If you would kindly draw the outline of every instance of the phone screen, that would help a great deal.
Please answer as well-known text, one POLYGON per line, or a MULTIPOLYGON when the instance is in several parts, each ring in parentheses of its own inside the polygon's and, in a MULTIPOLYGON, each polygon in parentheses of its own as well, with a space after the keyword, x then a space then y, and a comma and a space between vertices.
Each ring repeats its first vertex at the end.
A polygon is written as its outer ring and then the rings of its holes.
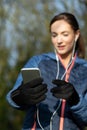
POLYGON ((23 82, 26 83, 30 81, 40 77, 40 72, 39 68, 22 68, 21 71, 23 79, 23 82))

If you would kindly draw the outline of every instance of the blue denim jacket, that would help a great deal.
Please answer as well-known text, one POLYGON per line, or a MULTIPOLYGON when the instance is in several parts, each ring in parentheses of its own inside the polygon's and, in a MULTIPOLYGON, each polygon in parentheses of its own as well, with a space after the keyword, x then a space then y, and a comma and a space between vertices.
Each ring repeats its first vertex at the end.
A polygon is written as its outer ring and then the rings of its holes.
MULTIPOLYGON (((56 57, 54 53, 46 53, 40 55, 34 56, 26 63, 24 67, 28 67, 30 68, 37 67, 39 68, 41 72, 41 76, 44 80, 48 87, 47 98, 38 105, 39 115, 39 122, 36 117, 35 119, 34 116, 35 116, 37 107, 35 106, 33 106, 26 111, 26 114, 23 126, 23 130, 31 130, 34 124, 35 121, 36 123, 36 130, 41 130, 40 124, 44 129, 45 130, 50 130, 50 128, 51 126, 53 130, 58 130, 60 118, 61 107, 60 100, 52 96, 50 90, 54 85, 52 84, 52 80, 56 79, 57 71, 57 62, 56 57), (51 123, 51 118, 53 114, 56 109, 57 109, 56 113, 53 117, 53 119, 51 123)), ((70 73, 69 82, 72 83, 78 93, 80 100, 78 104, 74 106, 70 107, 69 107, 67 103, 65 109, 64 122, 64 130, 82 130, 82 129, 86 124, 87 126, 87 61, 84 60, 77 57, 76 58, 76 59, 73 67, 70 73)), ((19 106, 13 102, 10 95, 13 90, 17 89, 20 85, 23 79, 21 73, 20 73, 13 88, 8 93, 6 97, 9 104, 16 109, 20 109, 21 111, 21 106, 19 106)), ((65 70, 60 61, 59 64, 59 78, 61 78, 61 77, 65 71, 65 70)))

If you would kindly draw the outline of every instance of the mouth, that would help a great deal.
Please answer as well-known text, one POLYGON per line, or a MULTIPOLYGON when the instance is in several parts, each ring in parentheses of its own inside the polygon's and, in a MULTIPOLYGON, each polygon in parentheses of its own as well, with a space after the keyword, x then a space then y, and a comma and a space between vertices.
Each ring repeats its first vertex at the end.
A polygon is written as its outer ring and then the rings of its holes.
POLYGON ((64 50, 65 48, 65 46, 57 46, 59 50, 64 50))

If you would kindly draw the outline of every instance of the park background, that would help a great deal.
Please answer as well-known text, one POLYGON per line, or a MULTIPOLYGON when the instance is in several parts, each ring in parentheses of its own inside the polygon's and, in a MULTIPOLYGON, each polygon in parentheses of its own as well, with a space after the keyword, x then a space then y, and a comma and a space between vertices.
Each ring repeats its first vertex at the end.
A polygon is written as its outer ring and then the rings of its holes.
MULTIPOLYGON (((18 74, 23 66, 26 62, 31 56, 39 54, 53 50, 50 38, 49 27, 49 23, 53 16, 57 14, 62 12, 67 11, 74 14, 79 22, 81 31, 84 38, 84 40, 86 47, 86 51, 87 49, 87 42, 86 44, 87 38, 87 0, 0 0, 0 130, 20 130, 21 128, 25 113, 26 112, 16 110, 11 107, 7 102, 6 99, 6 95, 8 91, 12 88, 14 84, 18 74)), ((86 60, 87 58, 87 50, 86 52, 86 60)))

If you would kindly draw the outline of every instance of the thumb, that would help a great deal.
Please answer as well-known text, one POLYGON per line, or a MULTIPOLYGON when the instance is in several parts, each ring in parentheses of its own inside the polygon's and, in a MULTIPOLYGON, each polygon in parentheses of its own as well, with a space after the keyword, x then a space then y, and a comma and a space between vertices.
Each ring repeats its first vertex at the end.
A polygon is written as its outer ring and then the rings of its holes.
POLYGON ((64 80, 56 79, 52 81, 53 84, 58 85, 64 85, 66 82, 64 80))

